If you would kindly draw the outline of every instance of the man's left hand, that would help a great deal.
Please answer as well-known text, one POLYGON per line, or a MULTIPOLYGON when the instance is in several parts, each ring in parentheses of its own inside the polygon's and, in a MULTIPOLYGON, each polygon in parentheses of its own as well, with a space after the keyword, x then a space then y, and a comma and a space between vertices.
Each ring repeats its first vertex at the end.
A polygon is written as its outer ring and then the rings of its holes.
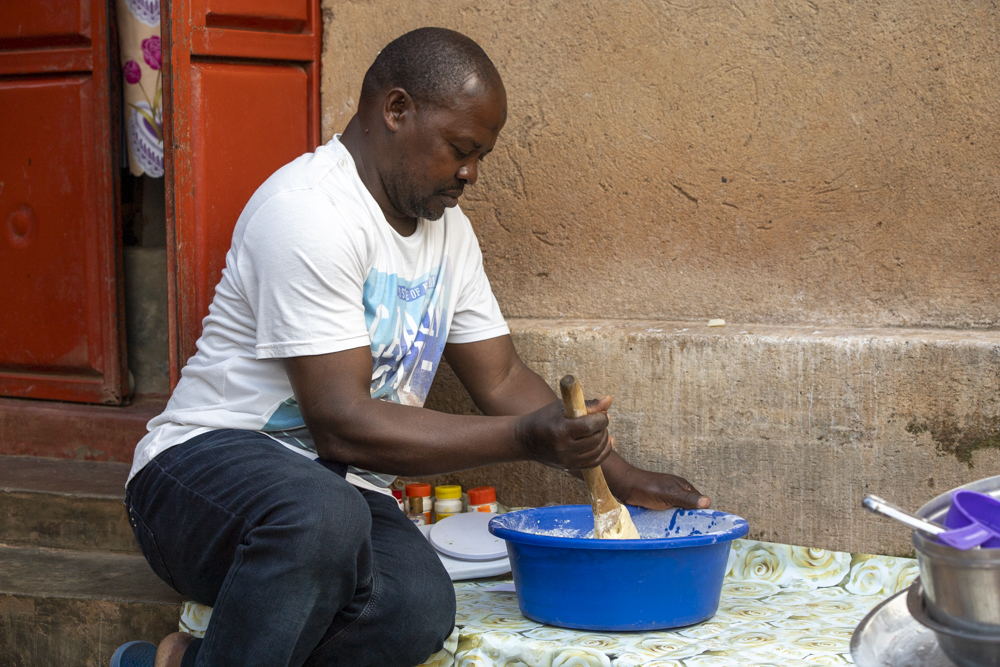
POLYGON ((683 478, 670 474, 647 471, 631 466, 620 459, 610 465, 606 463, 603 467, 610 488, 616 497, 624 503, 656 510, 668 509, 672 507, 706 509, 711 506, 711 498, 702 494, 683 478))

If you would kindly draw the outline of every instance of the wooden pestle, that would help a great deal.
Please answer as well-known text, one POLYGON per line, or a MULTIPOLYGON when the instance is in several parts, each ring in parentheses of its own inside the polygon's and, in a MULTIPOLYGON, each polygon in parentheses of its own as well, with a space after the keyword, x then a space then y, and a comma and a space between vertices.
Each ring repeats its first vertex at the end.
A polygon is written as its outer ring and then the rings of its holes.
MULTIPOLYGON (((595 537, 599 539, 641 539, 626 507, 618 502, 611 493, 600 466, 588 469, 581 469, 590 497, 594 519, 595 537)), ((565 375, 560 382, 565 414, 568 419, 586 416, 587 410, 581 386, 573 375, 565 375)))

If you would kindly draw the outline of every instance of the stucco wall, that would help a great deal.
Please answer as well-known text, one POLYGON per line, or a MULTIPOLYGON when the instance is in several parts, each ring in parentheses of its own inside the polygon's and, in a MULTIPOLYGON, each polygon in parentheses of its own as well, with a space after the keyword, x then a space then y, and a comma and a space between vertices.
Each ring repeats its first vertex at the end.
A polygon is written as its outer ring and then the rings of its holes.
POLYGON ((340 132, 355 110, 364 71, 385 42, 423 24, 450 27, 472 35, 492 57, 507 82, 510 121, 463 206, 477 229, 496 294, 507 317, 718 318, 742 322, 907 326, 983 327, 1000 325, 1000 215, 1000 139, 996 130, 1000 107, 1000 10, 994 1, 888 0, 884 2, 701 0, 611 0, 594 2, 417 0, 410 2, 324 0, 323 136, 340 132))

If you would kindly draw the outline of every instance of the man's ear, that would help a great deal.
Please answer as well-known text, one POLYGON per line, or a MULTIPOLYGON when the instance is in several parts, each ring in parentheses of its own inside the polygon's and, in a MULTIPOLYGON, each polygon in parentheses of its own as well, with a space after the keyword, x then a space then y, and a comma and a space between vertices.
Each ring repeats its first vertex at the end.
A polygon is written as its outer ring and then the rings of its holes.
POLYGON ((385 124, 390 131, 395 132, 398 130, 400 122, 406 114, 412 114, 414 110, 414 104, 412 99, 404 89, 396 87, 390 90, 386 95, 384 99, 383 114, 385 124))

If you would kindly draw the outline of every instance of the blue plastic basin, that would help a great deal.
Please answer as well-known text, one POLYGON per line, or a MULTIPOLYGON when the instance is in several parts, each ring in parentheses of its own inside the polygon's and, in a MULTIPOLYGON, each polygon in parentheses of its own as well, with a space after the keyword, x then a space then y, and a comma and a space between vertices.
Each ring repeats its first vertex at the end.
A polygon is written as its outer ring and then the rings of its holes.
POLYGON ((569 628, 610 631, 640 631, 678 627, 701 622, 713 616, 718 608, 731 542, 748 534, 748 522, 736 515, 710 510, 651 510, 628 506, 634 522, 643 540, 599 540, 585 537, 594 533, 591 506, 575 505, 520 510, 495 517, 488 526, 491 533, 506 540, 520 609, 524 615, 539 622, 569 628))

